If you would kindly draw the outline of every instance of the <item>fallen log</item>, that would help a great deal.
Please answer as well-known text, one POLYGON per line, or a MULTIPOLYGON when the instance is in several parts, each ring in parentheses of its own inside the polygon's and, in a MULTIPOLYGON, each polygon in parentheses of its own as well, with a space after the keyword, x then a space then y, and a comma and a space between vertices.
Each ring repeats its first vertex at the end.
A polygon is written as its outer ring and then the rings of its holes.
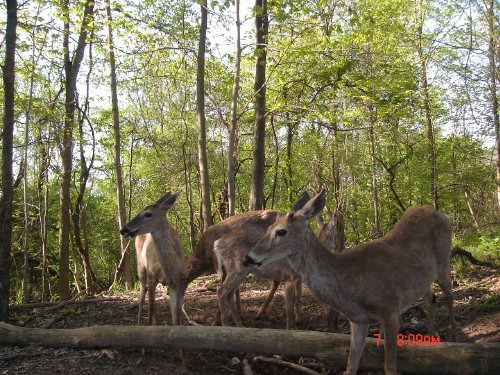
MULTIPOLYGON (((291 356, 314 357, 336 368, 345 368, 349 349, 349 335, 308 331, 289 331, 269 329, 195 326, 97 326, 73 329, 57 329, 23 328, 0 322, 0 345, 30 345, 47 347, 96 348, 122 347, 131 348, 171 348, 193 350, 212 350, 272 355, 277 354, 291 356)), ((500 343, 486 344, 442 343, 422 346, 401 346, 398 350, 398 369, 406 374, 500 374, 500 343)), ((368 338, 361 362, 361 370, 383 370, 383 339, 378 344, 376 339, 368 338)))

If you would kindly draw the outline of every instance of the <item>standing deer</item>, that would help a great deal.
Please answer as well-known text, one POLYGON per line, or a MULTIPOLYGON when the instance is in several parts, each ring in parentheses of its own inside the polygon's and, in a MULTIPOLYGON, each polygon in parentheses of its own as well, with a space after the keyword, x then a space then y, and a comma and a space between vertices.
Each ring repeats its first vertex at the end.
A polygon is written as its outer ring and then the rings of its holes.
POLYGON ((275 223, 270 227, 265 235, 250 251, 245 260, 246 265, 259 268, 286 258, 294 270, 302 275, 304 281, 318 298, 341 312, 349 319, 351 327, 351 342, 346 374, 356 375, 363 351, 369 323, 378 321, 385 331, 385 374, 397 375, 396 344, 400 313, 420 297, 427 295, 432 282, 436 281, 443 290, 448 303, 451 330, 455 332, 450 268, 451 228, 448 218, 429 206, 411 208, 406 211, 397 225, 382 238, 359 245, 344 253, 334 254, 325 249, 316 237, 310 235, 308 221, 321 212, 325 204, 326 194, 323 190, 298 211, 277 216, 275 223))
POLYGON ((147 289, 149 299, 148 320, 149 325, 158 323, 158 318, 155 306, 155 295, 156 287, 159 282, 167 286, 170 298, 170 307, 173 325, 180 325, 180 310, 182 306, 184 295, 180 287, 184 262, 183 248, 179 236, 169 223, 166 217, 166 213, 175 203, 179 193, 172 194, 168 192, 155 203, 145 208, 134 218, 119 231, 124 237, 136 237, 135 243, 137 258, 137 268, 140 285, 140 294, 138 318, 138 324, 141 324, 142 311, 147 289))
MULTIPOLYGON (((218 298, 222 324, 228 325, 230 315, 237 326, 243 326, 240 315, 234 299, 240 284, 249 272, 249 268, 244 266, 243 262, 247 253, 265 233, 267 229, 275 220, 278 212, 271 210, 263 210, 244 213, 230 217, 215 225, 208 228, 203 234, 185 266, 181 290, 185 291, 190 282, 203 274, 217 272, 221 267, 224 274, 223 281, 218 290, 218 298)), ((255 271, 258 276, 273 280, 273 288, 261 309, 259 315, 264 313, 280 281, 285 281, 285 300, 287 316, 286 328, 291 330, 299 320, 302 312, 301 291, 301 282, 300 275, 293 271, 287 261, 255 271)), ((309 195, 305 192, 298 200, 292 210, 296 210, 303 206, 309 199, 309 195)))

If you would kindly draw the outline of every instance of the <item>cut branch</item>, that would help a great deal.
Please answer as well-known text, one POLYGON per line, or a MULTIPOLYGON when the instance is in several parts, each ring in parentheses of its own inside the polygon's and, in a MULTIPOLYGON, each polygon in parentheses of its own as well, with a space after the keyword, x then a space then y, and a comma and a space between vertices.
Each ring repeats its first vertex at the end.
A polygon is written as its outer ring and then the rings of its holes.
MULTIPOLYGON (((345 368, 349 346, 349 335, 307 331, 287 331, 283 330, 221 327, 187 326, 100 326, 72 329, 55 329, 23 328, 0 322, 0 345, 34 345, 48 347, 93 348, 125 347, 146 348, 172 348, 194 350, 214 350, 236 352, 249 352, 270 355, 278 354, 282 355, 314 357, 336 368, 345 368)), ((403 373, 446 374, 500 374, 500 343, 484 344, 442 343, 431 346, 403 346, 398 349, 398 367, 403 373)), ((361 362, 361 368, 366 370, 383 369, 383 339, 377 346, 377 340, 369 338, 361 362)))

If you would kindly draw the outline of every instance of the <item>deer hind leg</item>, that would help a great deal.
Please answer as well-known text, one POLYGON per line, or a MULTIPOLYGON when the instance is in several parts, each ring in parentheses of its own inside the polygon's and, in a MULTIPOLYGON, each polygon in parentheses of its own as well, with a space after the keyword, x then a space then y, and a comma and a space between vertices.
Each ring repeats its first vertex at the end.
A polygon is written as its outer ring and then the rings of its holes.
POLYGON ((449 312, 449 322, 451 333, 452 341, 456 341, 456 324, 454 315, 453 302, 453 295, 451 285, 452 284, 451 279, 451 275, 449 272, 444 275, 444 277, 440 277, 437 281, 438 285, 440 286, 444 293, 446 300, 449 312))
POLYGON ((139 308, 137 320, 137 324, 140 325, 142 320, 142 315, 145 299, 147 287, 146 286, 147 280, 144 279, 146 278, 141 278, 140 281, 140 291, 139 304, 139 308))
POLYGON ((397 338, 399 326, 399 314, 395 314, 382 323, 384 331, 384 346, 385 360, 384 369, 386 375, 397 375, 397 338))
POLYGON ((301 278, 299 278, 295 280, 295 300, 294 309, 295 323, 299 325, 302 321, 303 310, 302 297, 302 283, 301 278))
POLYGON ((331 332, 339 332, 338 319, 340 315, 336 310, 330 307, 328 315, 328 331, 331 332))
POLYGON ((238 287, 235 292, 235 296, 236 308, 237 314, 240 318, 241 316, 241 301, 240 288, 238 287))
POLYGON ((427 315, 427 321, 428 333, 431 337, 435 335, 435 318, 436 302, 436 298, 431 288, 429 290, 424 297, 425 308, 427 315))
POLYGON ((273 298, 275 293, 279 286, 280 282, 273 279, 273 283, 271 288, 267 296, 265 301, 258 312, 256 317, 259 318, 265 314, 273 298))
POLYGON ((357 323, 350 321, 351 328, 350 345, 346 375, 355 375, 358 369, 360 360, 363 353, 369 326, 368 323, 357 323))
POLYGON ((294 313, 295 291, 295 280, 287 280, 285 283, 285 294, 286 316, 286 329, 288 330, 292 329, 296 329, 294 313))
POLYGON ((158 283, 157 281, 148 280, 148 285, 147 289, 148 295, 149 308, 148 313, 148 324, 151 325, 157 325, 158 323, 158 315, 155 306, 155 297, 156 287, 158 283))

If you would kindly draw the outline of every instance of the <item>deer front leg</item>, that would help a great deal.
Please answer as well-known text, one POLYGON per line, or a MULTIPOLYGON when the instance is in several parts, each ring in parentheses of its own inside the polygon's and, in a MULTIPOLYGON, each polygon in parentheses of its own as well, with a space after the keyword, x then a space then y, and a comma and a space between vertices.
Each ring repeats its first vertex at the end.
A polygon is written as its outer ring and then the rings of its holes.
POLYGON ((148 315, 148 324, 151 325, 157 325, 158 323, 158 315, 155 306, 155 297, 156 287, 158 283, 157 281, 149 280, 148 281, 148 285, 147 289, 148 295, 149 308, 148 315))
POLYGON ((243 324, 237 310, 237 307, 234 298, 234 294, 239 287, 240 284, 246 275, 247 273, 229 272, 217 292, 218 296, 219 305, 221 316, 222 325, 225 326, 229 325, 228 317, 230 313, 236 326, 243 327, 243 324))
POLYGON ((141 277, 140 282, 140 289, 139 308, 137 322, 138 325, 142 324, 141 323, 142 317, 143 307, 145 300, 146 292, 147 288, 146 286, 147 280, 141 277))
POLYGON ((295 280, 295 302, 294 307, 295 319, 295 323, 299 325, 302 321, 303 310, 302 297, 302 283, 301 278, 299 278, 295 280))
POLYGON ((435 332, 434 322, 435 318, 435 313, 436 307, 435 296, 431 288, 429 290, 424 297, 425 308, 427 316, 427 321, 428 333, 430 336, 434 336, 435 332))
POLYGON ((350 344, 350 348, 347 367, 346 375, 355 375, 358 369, 360 360, 363 353, 364 348, 369 325, 366 323, 356 323, 350 320, 351 329, 350 344))
POLYGON ((385 360, 384 369, 386 375, 397 375, 397 338, 399 326, 399 314, 395 314, 391 317, 384 322, 383 321, 384 335, 385 333, 384 342, 384 348, 385 360))
POLYGON ((183 300, 179 291, 178 287, 175 287, 169 286, 169 299, 172 322, 173 325, 180 325, 180 309, 182 305, 183 300))
POLYGON ((269 292, 267 297, 265 301, 258 312, 256 317, 259 318, 266 313, 267 310, 269 306, 280 283, 279 281, 273 280, 273 284, 271 289, 269 292))
POLYGON ((286 316, 286 329, 288 330, 292 329, 296 329, 294 313, 295 289, 295 280, 287 280, 285 283, 285 294, 286 316))

